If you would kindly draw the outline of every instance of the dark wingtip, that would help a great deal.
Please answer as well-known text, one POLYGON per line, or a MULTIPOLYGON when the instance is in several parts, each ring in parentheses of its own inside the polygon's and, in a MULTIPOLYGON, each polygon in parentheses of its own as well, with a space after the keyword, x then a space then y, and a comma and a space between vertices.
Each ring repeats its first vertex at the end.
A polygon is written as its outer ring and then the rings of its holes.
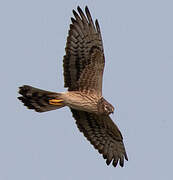
POLYGON ((126 153, 125 154, 125 158, 128 162, 128 157, 126 153))
POLYGON ((120 158, 119 164, 122 168, 124 165, 124 158, 122 159, 120 158))
POLYGON ((16 98, 19 99, 21 102, 23 98, 22 96, 16 98))
POLYGON ((118 159, 114 159, 112 164, 113 164, 114 167, 116 167, 118 163, 118 159))
POLYGON ((91 16, 89 9, 86 5, 85 7, 85 11, 87 15, 91 16))
POLYGON ((78 13, 73 9, 72 11, 74 15, 78 13))
POLYGON ((79 12, 81 12, 83 10, 79 7, 81 6, 77 6, 78 13, 79 12))
POLYGON ((108 160, 107 158, 106 163, 107 165, 111 165, 110 164, 112 160, 108 160))
POLYGON ((106 159, 107 159, 107 155, 103 154, 103 158, 106 159))
POLYGON ((96 24, 100 24, 98 22, 98 19, 96 19, 95 22, 96 24))
POLYGON ((71 20, 73 24, 77 21, 72 17, 71 16, 71 20))
POLYGON ((89 12, 89 10, 88 6, 85 6, 85 11, 88 12, 89 12))
POLYGON ((100 33, 100 28, 99 23, 97 18, 95 21, 95 23, 97 31, 98 32, 100 33))

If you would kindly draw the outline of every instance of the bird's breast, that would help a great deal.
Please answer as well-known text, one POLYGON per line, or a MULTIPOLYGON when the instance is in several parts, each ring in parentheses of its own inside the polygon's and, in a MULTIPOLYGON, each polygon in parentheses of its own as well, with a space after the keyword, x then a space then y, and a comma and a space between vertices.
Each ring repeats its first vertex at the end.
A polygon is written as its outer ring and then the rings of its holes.
POLYGON ((98 104, 98 97, 94 94, 86 94, 81 92, 73 91, 69 91, 65 93, 63 93, 62 97, 63 95, 64 102, 66 105, 70 107, 78 110, 85 111, 89 112, 98 113, 97 102, 98 104))

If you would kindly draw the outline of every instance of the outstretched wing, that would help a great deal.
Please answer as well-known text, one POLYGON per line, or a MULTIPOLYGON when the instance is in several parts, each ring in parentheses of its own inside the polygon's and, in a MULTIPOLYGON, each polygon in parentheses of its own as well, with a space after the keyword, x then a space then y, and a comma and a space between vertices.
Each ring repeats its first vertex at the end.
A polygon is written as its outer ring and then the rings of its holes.
POLYGON ((98 115, 82 111, 71 109, 73 116, 76 120, 76 123, 79 129, 95 148, 102 154, 104 159, 106 159, 107 166, 108 165, 112 162, 113 166, 117 167, 116 166, 118 162, 123 168, 124 162, 124 157, 127 161, 128 159, 123 142, 123 138, 118 128, 114 123, 109 116, 102 115, 98 115))
POLYGON ((105 64, 103 49, 101 34, 99 25, 97 19, 94 24, 88 8, 85 8, 86 16, 83 12, 80 7, 77 7, 78 13, 73 10, 73 12, 75 19, 71 18, 72 21, 67 39, 66 48, 66 54, 63 61, 64 73, 64 77, 65 87, 68 87, 68 91, 77 90, 94 90, 100 95, 102 91, 102 78, 104 67, 104 62, 105 64))

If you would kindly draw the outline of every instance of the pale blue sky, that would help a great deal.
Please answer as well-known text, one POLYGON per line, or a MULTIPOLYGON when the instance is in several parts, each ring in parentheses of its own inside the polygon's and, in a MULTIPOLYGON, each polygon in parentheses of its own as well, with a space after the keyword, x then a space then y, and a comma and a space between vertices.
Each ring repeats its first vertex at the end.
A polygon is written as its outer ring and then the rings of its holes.
POLYGON ((43 0, 9 0, 0 2, 0 62, 1 102, 0 137, 0 180, 54 180, 61 179, 70 180, 74 179, 85 180, 91 179, 108 180, 135 180, 172 179, 173 146, 172 141, 173 134, 172 130, 173 124, 173 1, 165 0, 113 0, 105 1, 95 0, 81 1, 77 0, 73 1, 43 0), (25 108, 17 99, 18 86, 26 84, 53 91, 64 91, 64 84, 62 64, 62 58, 65 53, 64 49, 72 11, 78 4, 83 9, 87 4, 94 19, 98 18, 101 28, 106 60, 103 85, 104 95, 116 108, 116 113, 111 116, 121 130, 129 159, 124 168, 107 166, 103 158, 90 144, 78 130, 68 108, 40 114, 25 108))

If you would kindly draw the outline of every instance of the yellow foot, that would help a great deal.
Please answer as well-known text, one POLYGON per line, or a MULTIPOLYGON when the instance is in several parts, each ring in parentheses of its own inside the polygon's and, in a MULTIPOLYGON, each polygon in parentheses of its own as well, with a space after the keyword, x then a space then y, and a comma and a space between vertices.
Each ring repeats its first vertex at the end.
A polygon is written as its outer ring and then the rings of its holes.
POLYGON ((63 105, 63 103, 60 103, 64 101, 61 99, 51 99, 50 101, 49 99, 49 104, 54 105, 63 105))

